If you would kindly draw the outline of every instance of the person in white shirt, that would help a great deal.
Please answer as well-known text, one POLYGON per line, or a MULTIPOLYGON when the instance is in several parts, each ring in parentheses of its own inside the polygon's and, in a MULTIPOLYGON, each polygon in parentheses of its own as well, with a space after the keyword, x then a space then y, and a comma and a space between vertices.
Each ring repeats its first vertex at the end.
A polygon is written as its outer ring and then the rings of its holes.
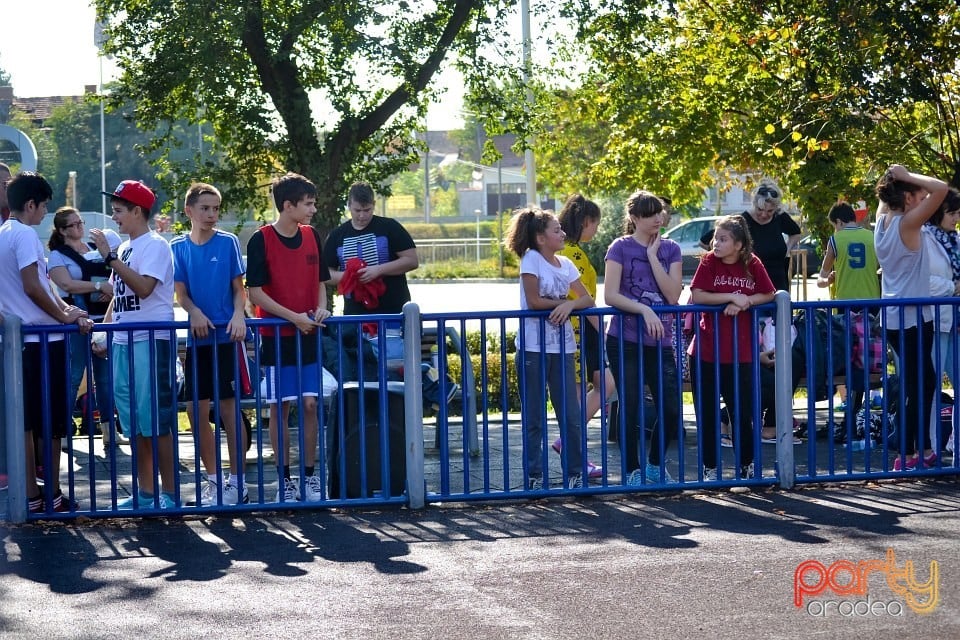
MULTIPOLYGON (((133 495, 117 504, 117 509, 170 508, 175 506, 174 448, 173 439, 177 423, 174 384, 175 332, 171 330, 143 330, 127 331, 119 328, 112 332, 112 352, 115 404, 124 435, 136 444, 136 483, 133 495), (161 493, 155 488, 153 461, 155 443, 161 479, 161 493)), ((109 242, 102 230, 92 229, 89 234, 107 265, 113 270, 114 298, 104 321, 120 324, 173 321, 174 279, 173 257, 168 242, 149 227, 155 197, 154 193, 141 182, 125 180, 111 194, 112 219, 118 224, 119 232, 129 237, 116 252, 110 250, 109 242)), ((94 344, 95 350, 106 350, 94 344)))
POLYGON ((31 513, 70 511, 71 504, 60 489, 59 480, 61 441, 74 426, 71 417, 72 405, 68 400, 68 377, 64 372, 66 353, 63 333, 31 334, 28 328, 34 325, 78 324, 82 333, 88 333, 94 326, 85 311, 77 307, 68 305, 52 290, 42 244, 33 226, 40 224, 46 213, 53 189, 41 175, 31 172, 21 172, 6 184, 6 192, 10 207, 10 217, 0 225, 0 314, 18 316, 23 324, 23 388, 26 477, 28 508, 31 513), (42 496, 36 477, 36 456, 33 429, 40 429, 46 473, 44 486, 50 489, 42 496), (46 412, 49 423, 44 424, 46 412))

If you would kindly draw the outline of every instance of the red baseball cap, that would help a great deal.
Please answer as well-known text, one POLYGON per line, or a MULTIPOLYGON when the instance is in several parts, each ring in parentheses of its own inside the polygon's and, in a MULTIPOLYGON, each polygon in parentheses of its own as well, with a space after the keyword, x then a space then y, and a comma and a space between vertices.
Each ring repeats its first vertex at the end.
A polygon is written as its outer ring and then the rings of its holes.
POLYGON ((150 211, 156 200, 156 195, 143 182, 131 180, 123 180, 116 188, 113 192, 102 192, 103 194, 111 197, 120 199, 142 208, 149 214, 150 211))

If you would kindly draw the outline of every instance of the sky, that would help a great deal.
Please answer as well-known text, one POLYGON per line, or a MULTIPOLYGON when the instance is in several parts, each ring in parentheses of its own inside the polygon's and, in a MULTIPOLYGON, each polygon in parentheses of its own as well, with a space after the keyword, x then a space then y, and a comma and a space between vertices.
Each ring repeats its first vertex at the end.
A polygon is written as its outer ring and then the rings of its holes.
MULTIPOLYGON (((93 8, 83 0, 0 0, 0 67, 10 74, 16 98, 83 94, 85 85, 96 85, 100 82, 101 62, 94 41, 95 12, 93 8)), ((461 107, 463 96, 463 84, 454 72, 447 72, 439 79, 442 85, 449 88, 441 103, 434 106, 428 114, 428 129, 441 130, 462 127, 461 107)), ((103 81, 108 82, 117 76, 116 67, 109 60, 103 59, 103 81)))

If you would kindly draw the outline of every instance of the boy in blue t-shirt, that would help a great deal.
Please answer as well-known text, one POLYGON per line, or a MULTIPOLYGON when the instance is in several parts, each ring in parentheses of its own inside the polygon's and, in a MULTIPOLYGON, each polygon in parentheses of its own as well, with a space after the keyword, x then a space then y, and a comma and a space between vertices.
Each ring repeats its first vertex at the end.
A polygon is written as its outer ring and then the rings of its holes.
MULTIPOLYGON (((202 507, 219 504, 232 505, 249 502, 248 491, 240 476, 241 452, 246 450, 246 442, 238 443, 236 412, 237 383, 235 370, 246 370, 247 362, 242 345, 247 333, 244 310, 245 292, 243 281, 245 270, 238 238, 233 234, 217 229, 222 195, 214 186, 196 182, 187 191, 184 210, 191 223, 191 233, 176 238, 170 243, 174 258, 174 285, 178 303, 189 314, 190 328, 185 364, 185 395, 187 402, 187 413, 192 429, 197 430, 197 421, 207 426, 198 429, 200 454, 206 477, 201 496, 202 507), (227 437, 230 468, 229 476, 223 483, 217 462, 216 441, 208 419, 211 399, 219 399, 220 416, 227 437), (217 384, 214 390, 214 370, 217 384)), ((238 438, 246 440, 242 430, 238 438)))

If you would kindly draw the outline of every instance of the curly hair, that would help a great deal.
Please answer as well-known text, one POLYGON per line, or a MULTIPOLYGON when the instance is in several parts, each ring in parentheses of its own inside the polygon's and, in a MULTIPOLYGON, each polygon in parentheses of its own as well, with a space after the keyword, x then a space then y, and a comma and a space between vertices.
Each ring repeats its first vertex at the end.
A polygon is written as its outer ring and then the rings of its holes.
POLYGON ((511 250, 521 257, 530 249, 537 249, 537 235, 546 232, 547 226, 555 217, 552 211, 541 209, 532 205, 524 208, 517 210, 511 219, 504 240, 504 246, 511 250))
POLYGON ((887 205, 888 208, 893 211, 903 211, 906 202, 904 197, 908 193, 914 193, 922 189, 916 184, 895 179, 891 171, 887 170, 878 181, 875 192, 879 200, 887 205))

